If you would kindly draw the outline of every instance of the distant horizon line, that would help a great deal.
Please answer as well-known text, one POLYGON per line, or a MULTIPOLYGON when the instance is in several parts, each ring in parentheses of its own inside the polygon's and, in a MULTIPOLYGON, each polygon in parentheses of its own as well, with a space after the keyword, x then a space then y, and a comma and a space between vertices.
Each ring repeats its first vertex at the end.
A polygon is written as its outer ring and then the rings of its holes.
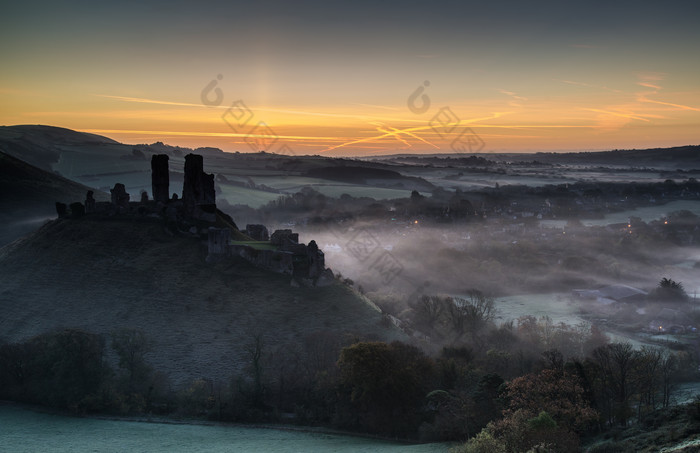
MULTIPOLYGON (((669 146, 658 146, 638 148, 576 148, 549 150, 541 149, 503 150, 505 149, 473 152, 431 152, 417 151, 413 152, 401 151, 373 155, 351 154, 328 155, 324 154, 300 153, 288 154, 262 150, 258 151, 242 150, 226 150, 218 146, 199 146, 195 148, 188 146, 167 144, 164 138, 151 143, 127 143, 102 134, 111 132, 118 134, 132 133, 155 134, 156 131, 136 131, 93 129, 73 129, 68 127, 45 124, 15 124, 0 126, 1 127, 22 127, 35 126, 62 129, 85 134, 97 135, 127 146, 135 146, 144 145, 149 146, 161 143, 165 146, 176 148, 194 150, 205 148, 214 149, 230 154, 255 154, 264 153, 277 155, 300 156, 315 156, 333 158, 382 158, 400 156, 447 156, 473 155, 478 156, 520 154, 526 155, 531 154, 556 154, 597 153, 619 151, 636 151, 669 149, 689 147, 700 147, 700 144, 688 144, 669 146)), ((174 132, 162 131, 165 136, 174 132)))

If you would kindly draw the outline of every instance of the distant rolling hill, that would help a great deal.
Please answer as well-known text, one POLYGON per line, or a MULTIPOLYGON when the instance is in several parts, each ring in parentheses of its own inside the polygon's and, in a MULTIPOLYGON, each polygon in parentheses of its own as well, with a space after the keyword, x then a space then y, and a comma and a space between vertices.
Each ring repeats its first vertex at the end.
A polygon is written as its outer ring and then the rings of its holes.
POLYGON ((379 186, 400 188, 410 190, 429 191, 436 188, 435 186, 423 179, 415 177, 407 177, 396 171, 387 169, 367 166, 344 166, 333 166, 312 168, 306 172, 306 176, 310 177, 355 184, 370 184, 379 186))
POLYGON ((247 347, 254 335, 262 334, 267 353, 285 345, 294 347, 318 332, 346 333, 358 337, 390 340, 403 338, 402 332, 383 323, 381 312, 347 286, 335 282, 328 287, 308 288, 291 287, 289 276, 262 271, 239 258, 213 264, 205 263, 206 248, 199 239, 169 236, 157 220, 113 220, 86 217, 78 219, 61 219, 53 221, 32 234, 0 250, 0 341, 17 342, 54 329, 77 328, 105 335, 120 327, 142 329, 153 342, 153 350, 146 358, 156 369, 166 373, 176 387, 200 377, 226 383, 234 373, 240 373, 248 363, 247 347))
POLYGON ((592 152, 564 153, 537 153, 531 156, 539 161, 556 163, 561 162, 585 164, 610 165, 619 165, 639 167, 662 167, 674 169, 683 169, 687 170, 700 168, 700 146, 682 146, 678 147, 645 149, 619 150, 592 152))
POLYGON ((118 144, 118 142, 103 136, 79 132, 64 128, 41 125, 18 125, 16 126, 0 126, 0 151, 13 156, 44 170, 52 171, 51 165, 59 161, 63 146, 90 146, 99 147, 103 145, 109 145, 118 144))
MULTIPOLYGON (((67 179, 52 172, 45 171, 4 153, 0 152, 0 246, 36 229, 48 219, 56 217, 55 201, 67 203, 84 200, 87 192, 90 188, 67 179)), ((99 201, 106 201, 110 197, 105 193, 95 191, 95 198, 99 201)))
POLYGON ((545 163, 568 165, 581 165, 643 167, 666 169, 700 169, 700 145, 689 145, 680 147, 639 149, 580 152, 572 152, 482 153, 474 155, 458 153, 404 154, 382 155, 363 159, 381 161, 404 161, 426 164, 441 162, 445 163, 445 159, 452 159, 451 164, 457 165, 476 166, 489 165, 495 162, 523 162, 534 161, 545 163), (476 162, 476 156, 484 160, 476 162))

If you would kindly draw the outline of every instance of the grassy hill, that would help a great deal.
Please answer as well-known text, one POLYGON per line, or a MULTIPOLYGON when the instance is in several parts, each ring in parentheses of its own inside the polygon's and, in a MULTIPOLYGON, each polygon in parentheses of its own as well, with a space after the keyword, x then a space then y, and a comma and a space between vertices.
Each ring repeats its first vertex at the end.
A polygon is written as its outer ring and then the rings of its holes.
POLYGON ((113 145, 119 143, 111 139, 98 135, 83 133, 64 128, 41 125, 18 125, 14 126, 0 126, 0 151, 4 152, 44 170, 51 170, 51 164, 59 162, 61 151, 61 146, 68 146, 72 145, 89 146, 113 145))
MULTIPOLYGON (((77 201, 84 201, 87 192, 90 188, 67 179, 53 173, 37 168, 9 155, 0 152, 0 215, 0 246, 34 230, 42 223, 48 219, 56 217, 55 202, 60 201, 66 203, 77 201)), ((110 197, 105 193, 95 191, 95 198, 99 201, 106 201, 110 197)))
POLYGON ((260 270, 240 258, 213 264, 205 264, 206 248, 199 239, 168 236, 158 220, 84 218, 55 220, 28 236, 0 250, 0 340, 14 343, 57 328, 77 328, 105 335, 120 327, 142 329, 154 344, 146 359, 158 370, 165 372, 175 386, 181 386, 196 378, 206 378, 221 382, 244 369, 248 360, 247 348, 253 336, 262 334, 266 352, 273 352, 281 347, 300 345, 314 333, 325 332, 388 340, 403 338, 401 332, 382 323, 382 315, 351 289, 339 283, 320 288, 291 288, 289 277, 260 270))

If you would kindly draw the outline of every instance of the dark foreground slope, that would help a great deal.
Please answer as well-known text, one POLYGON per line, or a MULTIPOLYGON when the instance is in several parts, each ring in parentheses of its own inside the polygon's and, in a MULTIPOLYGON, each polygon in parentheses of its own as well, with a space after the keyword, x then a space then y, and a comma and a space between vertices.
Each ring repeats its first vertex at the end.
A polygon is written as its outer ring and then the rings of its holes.
POLYGON ((272 352, 281 347, 301 344, 314 333, 327 332, 388 340, 401 338, 401 332, 383 325, 380 313, 345 285, 335 284, 321 288, 291 288, 289 277, 260 270, 239 259, 213 264, 205 264, 206 249, 198 239, 168 236, 157 220, 81 219, 52 221, 36 232, 0 250, 0 340, 14 343, 57 328, 77 328, 104 335, 123 327, 143 330, 154 344, 146 358, 155 369, 166 373, 176 388, 198 378, 212 379, 220 382, 243 370, 249 361, 248 348, 254 336, 262 334, 266 352, 272 352))
MULTIPOLYGON (((55 202, 60 201, 66 203, 85 200, 86 193, 90 188, 72 181, 50 172, 40 169, 7 154, 0 152, 0 246, 5 244, 37 228, 42 223, 48 219, 56 217, 55 202)), ((99 202, 108 200, 108 195, 101 192, 95 191, 95 197, 99 202)))

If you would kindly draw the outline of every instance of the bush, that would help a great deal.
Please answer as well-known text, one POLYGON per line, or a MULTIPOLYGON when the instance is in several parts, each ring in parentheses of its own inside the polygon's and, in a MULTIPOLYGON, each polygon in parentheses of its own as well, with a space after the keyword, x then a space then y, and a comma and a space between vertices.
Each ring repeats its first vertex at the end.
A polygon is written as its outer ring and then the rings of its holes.
POLYGON ((214 407, 216 402, 214 397, 211 383, 203 379, 197 379, 186 389, 179 393, 179 407, 181 412, 187 415, 200 416, 206 416, 214 407))
POLYGON ((498 439, 494 438, 492 434, 486 429, 484 429, 473 438, 463 445, 449 449, 449 453, 506 453, 506 447, 504 443, 498 439))

